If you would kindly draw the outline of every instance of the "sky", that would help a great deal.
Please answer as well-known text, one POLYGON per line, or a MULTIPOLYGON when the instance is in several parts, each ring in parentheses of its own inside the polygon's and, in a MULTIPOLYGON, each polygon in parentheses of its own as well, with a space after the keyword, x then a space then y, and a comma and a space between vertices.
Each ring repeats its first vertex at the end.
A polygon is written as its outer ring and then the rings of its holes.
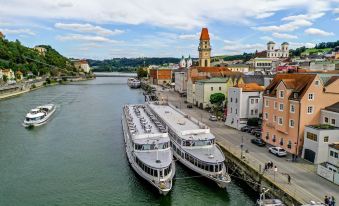
POLYGON ((265 50, 267 41, 274 40, 278 48, 282 42, 289 42, 291 48, 296 48, 302 46, 313 47, 316 43, 339 40, 339 0, 194 0, 52 0, 0 0, 0 29, 9 40, 19 39, 25 45, 31 47, 42 44, 50 45, 66 56, 76 58, 107 59, 118 57, 165 57, 198 56, 199 35, 202 27, 208 27, 211 39, 212 55, 230 55, 265 50))

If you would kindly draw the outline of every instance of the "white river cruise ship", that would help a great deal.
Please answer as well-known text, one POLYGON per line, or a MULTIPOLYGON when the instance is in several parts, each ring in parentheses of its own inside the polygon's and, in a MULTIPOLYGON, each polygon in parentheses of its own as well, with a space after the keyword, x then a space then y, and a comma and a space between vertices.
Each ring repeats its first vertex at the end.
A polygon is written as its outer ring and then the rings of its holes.
POLYGON ((220 148, 215 143, 215 139, 214 135, 210 133, 210 129, 204 124, 198 121, 177 109, 173 106, 163 102, 151 102, 147 104, 155 115, 160 119, 163 124, 168 126, 168 130, 171 140, 171 146, 174 155, 179 161, 190 169, 215 182, 220 187, 224 189, 231 180, 224 163, 225 158, 220 148))
POLYGON ((146 105, 125 105, 123 108, 122 123, 126 149, 128 160, 136 173, 146 180, 158 190, 160 194, 166 195, 171 190, 175 171, 175 165, 172 152, 170 148, 170 141, 166 126, 161 123, 155 115, 154 116, 146 105))

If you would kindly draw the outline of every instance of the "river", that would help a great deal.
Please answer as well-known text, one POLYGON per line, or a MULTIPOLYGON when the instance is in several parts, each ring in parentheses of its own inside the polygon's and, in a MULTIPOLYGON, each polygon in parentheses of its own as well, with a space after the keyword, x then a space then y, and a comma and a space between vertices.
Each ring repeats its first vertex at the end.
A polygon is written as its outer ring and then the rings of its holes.
POLYGON ((161 196, 143 180, 137 176, 129 166, 125 153, 121 124, 121 118, 122 106, 127 103, 143 103, 144 99, 141 90, 130 89, 126 84, 127 78, 119 77, 103 77, 90 81, 78 82, 73 85, 62 85, 47 87, 10 99, 0 101, 0 206, 59 206, 70 205, 74 206, 143 205, 220 205, 245 206, 254 204, 255 197, 250 190, 245 189, 237 183, 233 182, 228 186, 227 190, 223 190, 203 178, 182 178, 196 175, 178 163, 173 190, 166 196, 161 196), (57 103, 57 110, 52 119, 45 125, 29 130, 21 126, 25 114, 33 107, 48 103, 57 103))

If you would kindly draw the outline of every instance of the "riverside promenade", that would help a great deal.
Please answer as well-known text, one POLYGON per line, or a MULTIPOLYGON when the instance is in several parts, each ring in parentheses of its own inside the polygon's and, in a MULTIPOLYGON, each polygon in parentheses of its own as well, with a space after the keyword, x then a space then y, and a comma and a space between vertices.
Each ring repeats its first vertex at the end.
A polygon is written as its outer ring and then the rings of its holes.
POLYGON ((316 174, 316 166, 300 159, 296 162, 292 162, 290 156, 279 158, 269 153, 267 147, 259 147, 251 143, 250 141, 254 136, 231 128, 224 125, 224 122, 220 121, 215 122, 209 121, 209 113, 196 107, 189 109, 187 108, 187 104, 184 103, 185 98, 180 97, 179 94, 171 90, 163 90, 159 89, 156 93, 159 99, 167 100, 187 114, 201 121, 210 127, 212 132, 216 137, 217 143, 229 152, 237 156, 241 156, 241 145, 243 141, 243 155, 246 157, 242 160, 253 168, 262 173, 265 163, 272 161, 275 166, 277 166, 278 171, 269 170, 263 173, 263 177, 270 181, 278 188, 282 190, 290 196, 302 203, 310 203, 310 201, 323 202, 324 197, 325 195, 330 196, 339 197, 339 187, 316 174), (291 183, 288 183, 288 174, 291 178, 291 183))

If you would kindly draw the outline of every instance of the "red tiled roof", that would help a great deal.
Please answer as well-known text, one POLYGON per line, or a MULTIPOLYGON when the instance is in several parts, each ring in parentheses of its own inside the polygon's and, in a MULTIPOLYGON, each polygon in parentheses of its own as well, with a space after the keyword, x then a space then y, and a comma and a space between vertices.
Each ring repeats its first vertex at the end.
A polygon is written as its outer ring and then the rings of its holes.
POLYGON ((255 53, 255 57, 263 58, 267 57, 267 51, 260 51, 262 52, 257 52, 255 53))
POLYGON ((292 89, 294 93, 295 92, 299 93, 298 98, 299 99, 301 99, 309 87, 316 76, 318 74, 302 73, 295 73, 293 74, 277 74, 274 78, 271 83, 266 89, 265 95, 270 96, 275 96, 276 91, 276 87, 278 86, 280 82, 284 83, 287 89, 292 89))
POLYGON ((208 29, 206 28, 202 28, 200 39, 201 40, 210 40, 209 33, 208 34, 208 29))
POLYGON ((197 72, 229 72, 232 70, 230 70, 226 67, 193 67, 195 68, 199 71, 197 72))
POLYGON ((261 86, 256 83, 247 83, 242 84, 238 84, 237 86, 238 88, 242 88, 243 91, 262 91, 266 90, 264 88, 264 86, 261 86))

